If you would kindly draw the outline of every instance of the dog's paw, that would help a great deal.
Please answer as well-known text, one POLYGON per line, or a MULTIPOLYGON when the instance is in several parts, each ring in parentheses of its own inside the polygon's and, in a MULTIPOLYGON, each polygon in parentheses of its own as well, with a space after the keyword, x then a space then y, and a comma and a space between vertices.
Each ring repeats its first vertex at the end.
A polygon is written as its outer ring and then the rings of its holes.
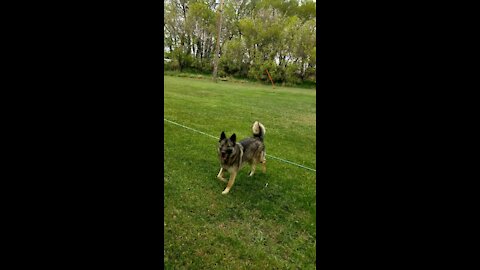
POLYGON ((229 193, 229 189, 225 189, 222 193, 222 195, 228 194, 229 193))

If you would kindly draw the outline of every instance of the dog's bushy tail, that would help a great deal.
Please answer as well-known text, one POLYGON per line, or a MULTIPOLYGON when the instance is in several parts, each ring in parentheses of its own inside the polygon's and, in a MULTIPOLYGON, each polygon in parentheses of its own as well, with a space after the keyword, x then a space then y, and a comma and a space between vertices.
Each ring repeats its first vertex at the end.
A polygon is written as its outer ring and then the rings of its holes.
POLYGON ((256 121, 255 121, 252 127, 253 135, 254 137, 258 137, 259 138, 263 141, 266 130, 264 126, 260 122, 256 121))

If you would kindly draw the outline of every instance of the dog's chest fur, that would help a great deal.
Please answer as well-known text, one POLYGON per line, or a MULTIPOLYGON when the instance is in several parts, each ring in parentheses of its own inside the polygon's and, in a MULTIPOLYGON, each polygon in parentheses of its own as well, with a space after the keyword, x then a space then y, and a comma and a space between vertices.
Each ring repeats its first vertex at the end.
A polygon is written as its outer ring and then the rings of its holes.
POLYGON ((241 166, 242 161, 241 158, 243 154, 242 155, 242 150, 240 146, 237 144, 235 144, 233 153, 228 156, 224 161, 219 153, 219 157, 220 161, 222 167, 227 170, 229 170, 231 168, 240 168, 241 166))

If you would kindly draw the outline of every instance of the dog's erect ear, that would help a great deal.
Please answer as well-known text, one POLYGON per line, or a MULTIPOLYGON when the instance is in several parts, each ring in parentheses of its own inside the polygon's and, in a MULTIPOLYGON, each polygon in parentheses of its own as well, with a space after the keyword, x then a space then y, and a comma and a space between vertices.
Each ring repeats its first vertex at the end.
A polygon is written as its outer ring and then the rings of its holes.
POLYGON ((230 138, 230 140, 234 143, 236 143, 236 134, 234 133, 230 138))
POLYGON ((226 136, 224 132, 222 130, 222 133, 221 133, 219 142, 227 138, 226 137, 226 136))

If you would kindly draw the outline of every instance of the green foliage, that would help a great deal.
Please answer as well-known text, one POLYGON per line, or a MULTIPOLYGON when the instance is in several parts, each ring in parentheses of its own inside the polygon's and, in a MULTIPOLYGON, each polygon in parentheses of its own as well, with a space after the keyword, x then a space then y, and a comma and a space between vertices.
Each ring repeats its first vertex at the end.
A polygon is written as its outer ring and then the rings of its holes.
POLYGON ((181 71, 186 68, 190 68, 194 60, 193 59, 191 55, 184 52, 183 48, 175 48, 171 53, 172 61, 170 65, 168 66, 173 70, 177 70, 181 71))
POLYGON ((226 73, 238 76, 244 74, 241 74, 243 69, 244 63, 244 57, 245 59, 244 53, 246 48, 242 41, 238 38, 234 38, 226 42, 223 47, 223 54, 220 60, 220 66, 226 73))
MULTIPOLYGON (((222 16, 222 27, 220 37, 220 49, 219 74, 252 79, 263 81, 267 80, 265 69, 267 68, 275 81, 279 83, 301 83, 308 79, 315 80, 316 68, 316 3, 310 0, 225 0, 222 16)), ((219 14, 213 0, 167 0, 165 4, 164 28, 165 32, 164 38, 165 50, 171 53, 172 62, 167 64, 166 68, 174 70, 194 69, 200 72, 212 72, 212 68, 217 40, 217 31, 219 14)))
POLYGON ((293 63, 287 66, 286 75, 286 82, 290 83, 291 84, 296 84, 301 82, 300 70, 301 68, 297 63, 293 63))

